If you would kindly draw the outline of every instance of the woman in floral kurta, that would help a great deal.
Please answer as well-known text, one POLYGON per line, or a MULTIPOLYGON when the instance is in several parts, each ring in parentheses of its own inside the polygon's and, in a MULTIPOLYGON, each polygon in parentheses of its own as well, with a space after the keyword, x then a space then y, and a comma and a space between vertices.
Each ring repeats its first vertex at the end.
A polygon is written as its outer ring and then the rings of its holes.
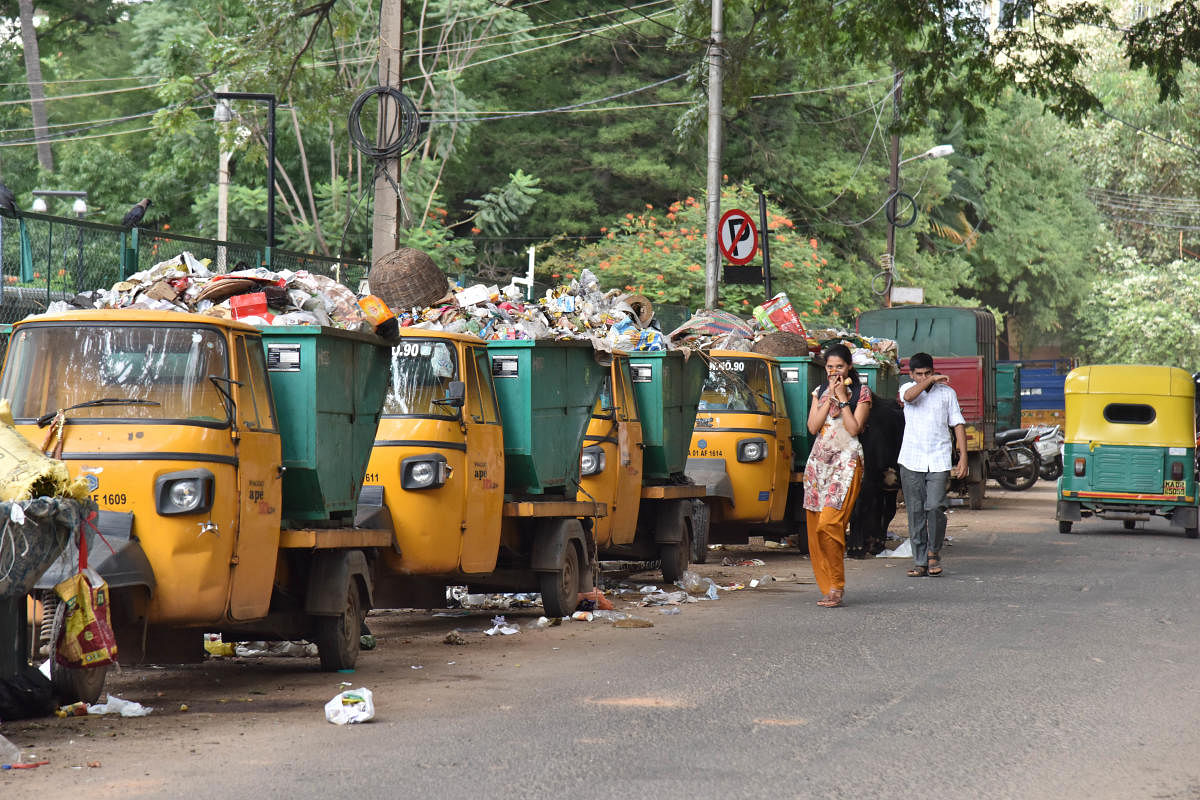
POLYGON ((827 349, 824 356, 827 382, 814 390, 808 421, 808 432, 819 435, 813 446, 805 469, 804 496, 810 558, 818 587, 823 595, 817 604, 825 607, 836 607, 842 604, 844 588, 845 531, 861 485, 863 452, 857 437, 865 425, 870 410, 871 394, 853 367, 850 351, 844 344, 834 344, 827 349))

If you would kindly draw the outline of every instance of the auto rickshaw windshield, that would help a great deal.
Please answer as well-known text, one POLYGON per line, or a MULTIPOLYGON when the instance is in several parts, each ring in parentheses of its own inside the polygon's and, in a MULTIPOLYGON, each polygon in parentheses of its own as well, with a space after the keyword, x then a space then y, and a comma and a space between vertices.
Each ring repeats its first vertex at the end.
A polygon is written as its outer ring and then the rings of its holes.
POLYGON ((68 415, 72 423, 134 419, 225 426, 227 418, 221 394, 209 377, 228 379, 229 373, 225 337, 214 328, 159 325, 56 324, 52 325, 27 325, 17 330, 12 337, 0 386, 0 395, 9 399, 15 420, 29 421, 61 409, 72 409, 68 415), (106 403, 74 408, 100 400, 106 403))
POLYGON ((445 341, 409 339, 393 348, 388 391, 383 410, 383 416, 409 416, 447 418, 457 417, 458 411, 454 405, 436 403, 448 396, 450 383, 460 379, 454 347, 445 341))
POLYGON ((756 413, 770 413, 768 400, 771 396, 768 362, 757 359, 743 359, 717 358, 711 363, 698 406, 698 411, 730 411, 756 413))

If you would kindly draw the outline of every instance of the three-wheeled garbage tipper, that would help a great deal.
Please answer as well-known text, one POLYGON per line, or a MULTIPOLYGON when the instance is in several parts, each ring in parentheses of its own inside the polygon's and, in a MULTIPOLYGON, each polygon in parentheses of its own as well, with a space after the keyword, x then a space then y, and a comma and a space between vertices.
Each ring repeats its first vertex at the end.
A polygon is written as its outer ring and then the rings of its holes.
MULTIPOLYGON (((355 527, 355 512, 387 385, 389 348, 380 337, 315 326, 261 327, 202 315, 129 309, 81 311, 31 318, 14 325, 0 386, 0 395, 10 400, 17 429, 31 441, 54 449, 75 477, 85 478, 100 509, 98 535, 89 549, 90 564, 109 584, 120 662, 199 660, 203 654, 202 633, 217 632, 240 639, 309 639, 318 645, 323 669, 353 668, 358 654, 361 622, 373 600, 373 554, 392 543, 389 529, 355 527)), ((53 666, 62 699, 96 700, 104 682, 104 668, 69 670, 53 666)), ((52 569, 37 584, 47 591, 64 576, 52 569)))

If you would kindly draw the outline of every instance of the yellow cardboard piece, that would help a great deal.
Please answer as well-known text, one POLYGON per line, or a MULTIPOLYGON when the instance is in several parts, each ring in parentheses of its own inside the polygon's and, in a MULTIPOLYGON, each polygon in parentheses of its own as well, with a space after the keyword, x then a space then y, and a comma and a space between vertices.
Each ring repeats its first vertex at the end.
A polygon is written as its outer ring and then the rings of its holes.
POLYGON ((54 497, 69 497, 81 501, 87 498, 89 490, 85 479, 71 479, 65 462, 47 457, 16 430, 8 400, 0 398, 0 501, 21 501, 43 496, 54 497))

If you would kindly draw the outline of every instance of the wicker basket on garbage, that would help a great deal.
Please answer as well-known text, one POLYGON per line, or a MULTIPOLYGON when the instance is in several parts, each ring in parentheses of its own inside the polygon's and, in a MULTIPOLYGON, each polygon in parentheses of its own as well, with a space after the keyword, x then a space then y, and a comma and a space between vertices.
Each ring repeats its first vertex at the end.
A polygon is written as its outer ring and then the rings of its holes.
POLYGON ((752 352, 772 356, 808 356, 810 351, 806 337, 787 331, 774 331, 766 334, 752 346, 752 352))
POLYGON ((430 306, 445 297, 449 287, 447 279, 427 253, 413 248, 400 248, 381 257, 374 262, 367 277, 371 292, 393 309, 406 310, 430 306))

